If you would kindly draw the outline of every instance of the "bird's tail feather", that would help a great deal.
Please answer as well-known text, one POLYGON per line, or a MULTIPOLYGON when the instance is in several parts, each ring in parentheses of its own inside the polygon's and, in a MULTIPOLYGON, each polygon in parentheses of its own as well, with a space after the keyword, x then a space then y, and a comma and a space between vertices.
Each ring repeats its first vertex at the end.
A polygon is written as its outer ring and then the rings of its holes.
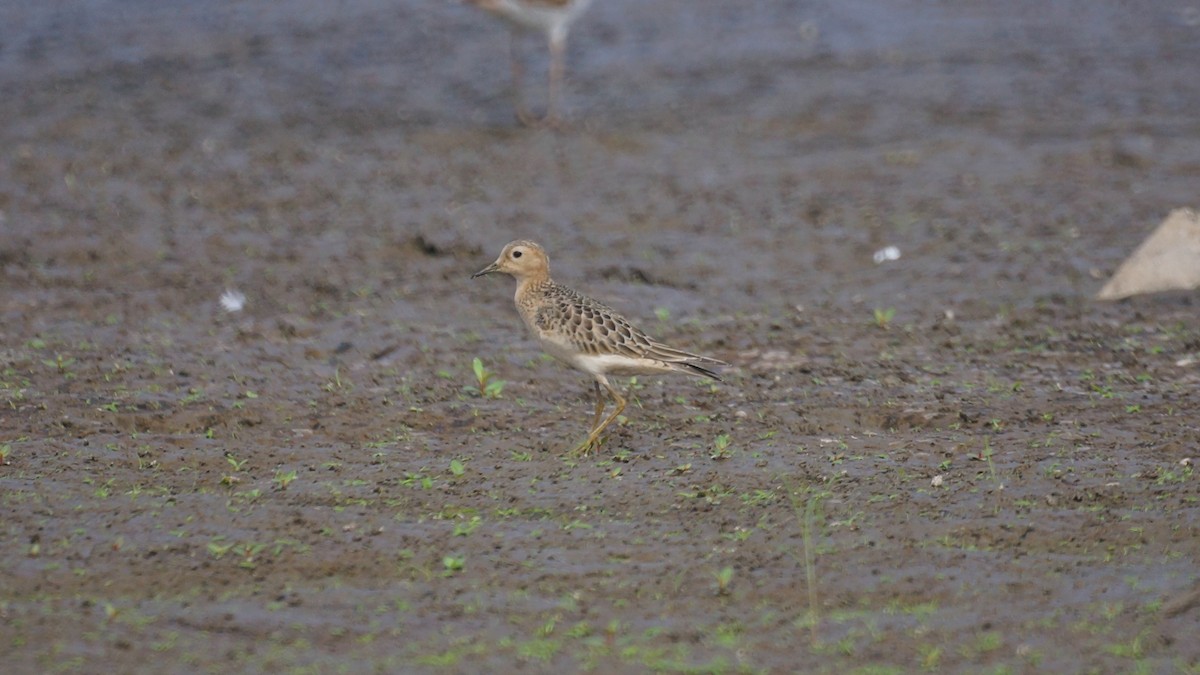
MULTIPOLYGON (((710 370, 693 362, 683 361, 671 364, 676 366, 683 372, 695 375, 702 376, 718 381, 723 381, 717 374, 710 370)), ((712 359, 706 359, 709 361, 715 361, 712 359)), ((716 361, 718 363, 724 362, 716 361)))

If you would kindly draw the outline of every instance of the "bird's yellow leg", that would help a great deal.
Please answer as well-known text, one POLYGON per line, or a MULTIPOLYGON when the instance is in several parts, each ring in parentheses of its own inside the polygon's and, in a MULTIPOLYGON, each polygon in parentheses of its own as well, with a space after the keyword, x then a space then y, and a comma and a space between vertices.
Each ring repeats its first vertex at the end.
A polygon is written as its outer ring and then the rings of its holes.
POLYGON ((581 453, 584 457, 593 449, 599 447, 601 433, 622 413, 627 404, 626 399, 614 388, 606 382, 602 382, 603 386, 612 397, 616 406, 614 411, 600 424, 594 427, 587 437, 580 445, 576 447, 573 453, 581 453))
POLYGON ((594 390, 596 399, 594 419, 589 428, 589 433, 597 427, 600 422, 605 405, 604 397, 598 382, 594 382, 594 390))

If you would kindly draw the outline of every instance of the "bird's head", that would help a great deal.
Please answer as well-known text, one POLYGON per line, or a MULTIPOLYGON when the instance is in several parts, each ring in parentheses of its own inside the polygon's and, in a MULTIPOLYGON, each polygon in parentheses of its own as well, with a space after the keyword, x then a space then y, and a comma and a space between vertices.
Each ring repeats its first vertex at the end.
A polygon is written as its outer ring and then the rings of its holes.
POLYGON ((534 277, 549 275, 549 266, 548 257, 542 247, 536 243, 528 240, 517 240, 507 244, 498 257, 493 263, 474 274, 472 278, 494 273, 500 273, 507 274, 521 280, 534 277))

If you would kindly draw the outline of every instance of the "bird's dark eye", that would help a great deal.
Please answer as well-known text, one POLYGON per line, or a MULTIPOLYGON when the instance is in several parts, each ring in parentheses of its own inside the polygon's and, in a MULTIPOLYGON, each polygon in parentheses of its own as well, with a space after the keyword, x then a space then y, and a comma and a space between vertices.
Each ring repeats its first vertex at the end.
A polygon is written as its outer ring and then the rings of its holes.
POLYGON ((520 250, 516 250, 511 253, 513 258, 519 258, 522 256, 523 252, 520 250))

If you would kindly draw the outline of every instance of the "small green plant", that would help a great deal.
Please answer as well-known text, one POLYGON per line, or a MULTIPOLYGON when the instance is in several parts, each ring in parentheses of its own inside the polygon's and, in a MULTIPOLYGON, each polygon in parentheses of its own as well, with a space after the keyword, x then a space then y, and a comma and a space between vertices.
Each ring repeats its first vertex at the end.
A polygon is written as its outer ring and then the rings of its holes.
POLYGON ((55 369, 65 378, 69 379, 74 377, 74 374, 70 372, 69 367, 75 363, 75 359, 70 357, 65 357, 61 354, 56 354, 55 359, 46 359, 42 360, 43 365, 55 369))
POLYGON ((772 489, 756 489, 751 492, 745 493, 739 496, 743 504, 750 506, 765 506, 777 502, 778 496, 772 489))
POLYGON ((1133 659, 1140 659, 1145 655, 1146 647, 1143 641, 1143 634, 1139 634, 1126 643, 1116 643, 1104 645, 1103 650, 1110 654, 1121 657, 1133 659))
POLYGON ((755 530, 744 527, 738 526, 730 533, 723 535, 726 538, 739 543, 748 540, 755 530))
POLYGON ((94 496, 101 499, 108 498, 111 494, 113 479, 111 479, 94 489, 94 496))
POLYGON ((326 383, 323 388, 328 392, 332 393, 338 391, 340 391, 346 388, 346 384, 342 380, 340 376, 340 367, 335 368, 333 379, 326 383))
POLYGON ((207 552, 215 558, 220 559, 233 548, 235 544, 231 542, 227 544, 222 542, 218 538, 209 542, 207 546, 207 552))
POLYGON ((418 487, 422 489, 432 489, 434 482, 432 477, 419 472, 418 473, 406 472, 404 476, 401 480, 401 484, 410 487, 418 487))
POLYGON ((990 479, 994 482, 998 482, 995 466, 993 460, 994 451, 990 444, 990 439, 985 437, 984 442, 984 446, 980 454, 979 458, 986 462, 990 479))
POLYGON ((919 645, 918 649, 921 654, 921 665, 926 670, 936 670, 940 664, 942 653, 942 648, 934 645, 919 645))
POLYGON ((729 450, 730 438, 728 434, 722 434, 717 436, 714 442, 714 448, 710 458, 714 460, 722 460, 730 458, 731 454, 729 450))
POLYGON ((0 464, 4 465, 8 465, 9 461, 9 457, 11 453, 11 443, 0 444, 0 464))
POLYGON ((240 562, 238 563, 239 567, 246 569, 253 569, 257 566, 256 559, 258 555, 266 546, 266 544, 249 542, 237 545, 234 550, 241 558, 240 562))
POLYGON ((873 311, 874 322, 878 328, 885 329, 889 328, 896 312, 895 308, 888 307, 890 308, 875 308, 873 311))
POLYGON ((455 524, 453 531, 453 536, 468 536, 478 528, 482 522, 482 518, 479 516, 472 516, 470 520, 461 522, 455 524))
POLYGON ((461 477, 465 472, 465 467, 462 461, 458 459, 451 459, 449 466, 449 470, 451 474, 457 477, 461 477))
POLYGON ((221 479, 220 484, 231 487, 241 482, 241 478, 236 474, 243 469, 248 460, 239 460, 229 451, 224 454, 228 464, 232 467, 232 473, 224 475, 221 479))
POLYGON ((278 486, 280 490, 286 490, 289 484, 297 478, 297 470, 292 470, 285 472, 281 470, 277 470, 273 480, 278 486))
POLYGON ((502 380, 494 379, 494 373, 485 368, 480 358, 474 357, 472 365, 477 384, 465 386, 464 390, 479 396, 496 399, 501 398, 502 392, 506 382, 502 380))
POLYGON ((1003 640, 1001 633, 993 632, 984 632, 976 637, 975 643, 973 651, 980 654, 994 651, 1002 646, 1003 640))
POLYGON ((727 595, 729 592, 729 587, 734 574, 734 570, 732 566, 726 566, 716 573, 715 576, 718 586, 717 591, 718 595, 727 595))
POLYGON ((444 573, 447 577, 463 570, 465 563, 465 556, 457 556, 447 555, 443 557, 442 563, 444 569, 444 573))

